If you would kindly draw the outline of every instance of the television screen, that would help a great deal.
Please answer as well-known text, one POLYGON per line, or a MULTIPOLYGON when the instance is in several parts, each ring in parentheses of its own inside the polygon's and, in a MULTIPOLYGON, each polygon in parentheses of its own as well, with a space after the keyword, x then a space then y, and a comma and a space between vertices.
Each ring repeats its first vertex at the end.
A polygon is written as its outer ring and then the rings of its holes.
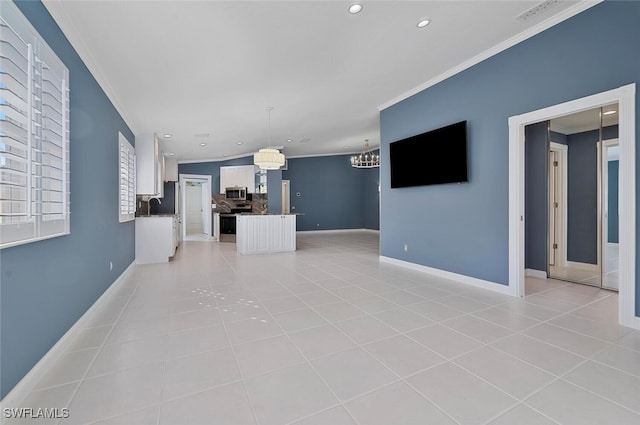
POLYGON ((457 123, 394 142, 390 144, 390 162, 391 188, 397 188, 427 185, 464 182, 468 182, 467 167, 466 133, 466 120, 457 123))

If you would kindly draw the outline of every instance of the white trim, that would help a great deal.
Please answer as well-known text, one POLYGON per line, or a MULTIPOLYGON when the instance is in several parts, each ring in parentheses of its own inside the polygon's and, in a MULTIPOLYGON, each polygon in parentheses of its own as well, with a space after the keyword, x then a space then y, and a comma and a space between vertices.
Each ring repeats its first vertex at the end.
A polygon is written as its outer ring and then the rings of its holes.
MULTIPOLYGON (((179 179, 181 202, 179 215, 181 221, 180 240, 186 240, 187 230, 186 231, 187 221, 185 216, 186 208, 186 182, 194 180, 199 181, 205 180, 206 189, 210 195, 212 192, 212 175, 180 174, 179 174, 179 179)), ((209 233, 205 233, 208 237, 213 237, 213 223, 208 226, 209 233)), ((211 212, 211 203, 210 201, 207 207, 211 212)))
POLYGON ((537 270, 533 269, 525 269, 525 276, 527 277, 531 277, 541 279, 545 279, 548 277, 546 271, 537 270))
POLYGON ((573 6, 508 39, 500 43, 464 62, 454 67, 414 88, 409 90, 378 106, 379 111, 386 109, 412 96, 437 84, 491 57, 560 23, 590 8, 604 0, 582 0, 573 6))
POLYGON ((620 265, 619 320, 620 324, 640 329, 640 318, 635 316, 636 285, 636 162, 635 145, 636 141, 635 120, 636 84, 632 83, 618 88, 509 118, 509 285, 515 295, 524 296, 524 129, 526 125, 551 119, 571 113, 578 112, 615 103, 619 105, 620 175, 619 191, 620 231, 620 265))
POLYGON ((619 248, 619 243, 607 242, 607 246, 613 248, 619 248))
POLYGON ((600 271, 600 266, 597 264, 584 263, 580 262, 571 261, 567 261, 566 266, 571 268, 576 269, 592 272, 595 274, 600 274, 601 270, 600 271))
POLYGON ((90 323, 96 313, 110 298, 120 287, 126 280, 135 267, 135 261, 133 261, 93 304, 67 331, 13 388, 0 402, 0 411, 5 407, 17 407, 22 403, 42 377, 62 355, 66 353, 68 349, 78 337, 80 333, 86 329, 86 324, 90 323))
POLYGON ((452 280, 472 286, 507 295, 513 295, 513 288, 509 286, 460 274, 417 264, 380 255, 378 260, 382 263, 386 263, 391 264, 412 270, 452 280))

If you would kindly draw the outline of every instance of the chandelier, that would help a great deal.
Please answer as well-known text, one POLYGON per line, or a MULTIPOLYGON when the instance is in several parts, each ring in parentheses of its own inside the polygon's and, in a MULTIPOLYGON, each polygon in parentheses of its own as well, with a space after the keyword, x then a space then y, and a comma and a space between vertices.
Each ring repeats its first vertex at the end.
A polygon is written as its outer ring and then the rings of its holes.
POLYGON ((380 155, 368 150, 369 147, 368 138, 365 142, 365 150, 358 155, 351 156, 350 160, 352 167, 359 168, 374 168, 380 166, 380 155))
POLYGON ((268 112, 269 137, 268 135, 269 143, 269 148, 264 148, 255 153, 254 154, 254 164, 265 170, 277 170, 285 164, 285 156, 277 149, 271 148, 271 122, 270 118, 271 112, 274 108, 274 107, 269 106, 264 109, 268 112))

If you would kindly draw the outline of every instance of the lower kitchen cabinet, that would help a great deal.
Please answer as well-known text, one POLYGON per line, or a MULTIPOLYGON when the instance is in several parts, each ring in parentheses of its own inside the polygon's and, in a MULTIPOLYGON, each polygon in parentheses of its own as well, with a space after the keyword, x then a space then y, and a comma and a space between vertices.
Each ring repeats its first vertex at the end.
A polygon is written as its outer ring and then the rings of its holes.
POLYGON ((153 215, 149 216, 136 217, 135 230, 136 241, 135 239, 136 263, 141 264, 169 262, 169 258, 174 257, 179 241, 179 224, 177 216, 171 215, 163 216, 153 215))
POLYGON ((252 254, 296 251, 296 215, 237 215, 236 230, 236 239, 237 251, 241 254, 252 254))

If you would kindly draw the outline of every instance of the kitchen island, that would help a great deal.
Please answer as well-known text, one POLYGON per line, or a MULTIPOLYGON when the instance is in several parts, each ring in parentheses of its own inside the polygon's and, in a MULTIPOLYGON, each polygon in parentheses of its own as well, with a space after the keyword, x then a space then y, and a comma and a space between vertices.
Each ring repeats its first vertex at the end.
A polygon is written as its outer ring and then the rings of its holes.
POLYGON ((296 251, 296 214, 238 214, 236 217, 236 242, 237 250, 241 255, 254 254, 284 252, 296 251))

